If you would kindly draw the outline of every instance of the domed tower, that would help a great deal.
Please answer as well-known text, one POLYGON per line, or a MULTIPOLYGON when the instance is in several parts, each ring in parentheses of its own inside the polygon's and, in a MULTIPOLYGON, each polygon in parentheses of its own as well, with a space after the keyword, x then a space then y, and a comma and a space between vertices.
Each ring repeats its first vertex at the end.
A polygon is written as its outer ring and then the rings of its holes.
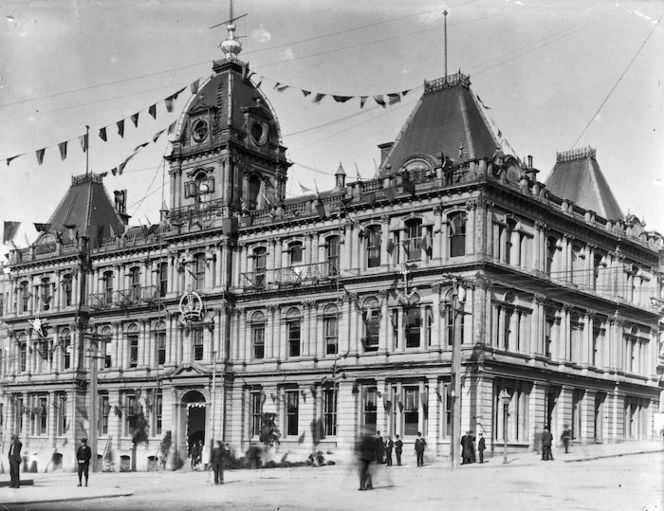
POLYGON ((286 160, 285 149, 281 144, 280 128, 275 114, 265 96, 251 80, 248 64, 237 59, 242 47, 235 34, 232 16, 227 26, 228 36, 220 45, 225 57, 213 62, 214 75, 205 82, 188 102, 179 121, 172 152, 167 157, 171 179, 171 222, 175 223, 203 214, 215 222, 250 210, 261 209, 284 199, 286 175, 290 163, 286 160))

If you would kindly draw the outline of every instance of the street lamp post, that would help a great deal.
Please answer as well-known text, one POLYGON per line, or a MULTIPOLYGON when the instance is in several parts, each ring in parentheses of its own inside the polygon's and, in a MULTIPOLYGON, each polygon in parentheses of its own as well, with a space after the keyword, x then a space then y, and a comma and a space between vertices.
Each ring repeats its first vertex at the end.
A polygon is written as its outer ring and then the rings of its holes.
POLYGON ((507 436, 508 414, 509 404, 511 400, 511 395, 507 389, 503 389, 500 393, 499 397, 501 402, 503 406, 503 452, 504 456, 503 460, 503 464, 508 464, 507 455, 507 436))

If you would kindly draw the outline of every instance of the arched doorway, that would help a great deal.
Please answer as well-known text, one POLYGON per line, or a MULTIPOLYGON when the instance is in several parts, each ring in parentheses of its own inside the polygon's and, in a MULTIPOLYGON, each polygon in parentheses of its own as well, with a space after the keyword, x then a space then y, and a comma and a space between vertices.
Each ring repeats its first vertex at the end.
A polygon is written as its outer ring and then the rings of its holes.
POLYGON ((187 448, 187 456, 190 455, 192 446, 199 441, 203 444, 205 443, 206 407, 205 397, 198 391, 192 390, 183 395, 182 400, 182 407, 183 411, 182 415, 184 438, 187 448))

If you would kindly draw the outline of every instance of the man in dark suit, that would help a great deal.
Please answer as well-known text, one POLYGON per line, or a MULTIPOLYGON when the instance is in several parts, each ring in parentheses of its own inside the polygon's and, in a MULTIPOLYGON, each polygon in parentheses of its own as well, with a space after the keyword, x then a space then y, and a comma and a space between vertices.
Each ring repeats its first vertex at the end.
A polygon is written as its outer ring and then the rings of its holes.
POLYGON ((546 426, 543 431, 541 439, 542 445, 542 460, 546 461, 547 460, 553 460, 554 459, 552 455, 551 448, 553 440, 553 436, 546 426))
POLYGON ((423 466, 423 456, 426 445, 425 439, 421 437, 421 432, 418 432, 414 447, 416 452, 417 464, 418 467, 423 466))
POLYGON ((484 463, 484 457, 483 453, 486 448, 485 442, 485 438, 483 437, 483 433, 479 433, 478 449, 479 461, 480 464, 484 463))
POLYGON ((87 438, 81 439, 81 444, 77 450, 77 454, 76 454, 78 466, 78 478, 79 482, 78 487, 82 486, 82 481, 83 475, 85 478, 85 486, 88 487, 89 466, 92 455, 90 447, 87 444, 87 438))
POLYGON ((394 445, 394 443, 390 436, 388 436, 386 441, 385 442, 385 459, 387 466, 393 466, 392 455, 394 445))
POLYGON ((385 446, 384 441, 379 431, 377 431, 376 438, 376 455, 375 459, 377 464, 383 464, 384 462, 385 446))
POLYGON ((224 484, 223 466, 225 455, 225 448, 221 441, 217 441, 217 447, 212 450, 211 459, 211 463, 213 468, 214 474, 214 478, 215 484, 224 484))
POLYGON ((11 488, 20 488, 20 464, 22 460, 21 454, 22 444, 19 440, 18 435, 12 435, 12 441, 10 445, 8 456, 10 466, 11 488))
POLYGON ((401 454, 402 456, 403 443, 398 434, 396 435, 395 448, 395 452, 397 461, 397 465, 401 466, 401 454))
POLYGON ((471 460, 473 444, 472 436, 470 431, 467 431, 462 437, 460 442, 462 449, 462 465, 471 463, 471 460))

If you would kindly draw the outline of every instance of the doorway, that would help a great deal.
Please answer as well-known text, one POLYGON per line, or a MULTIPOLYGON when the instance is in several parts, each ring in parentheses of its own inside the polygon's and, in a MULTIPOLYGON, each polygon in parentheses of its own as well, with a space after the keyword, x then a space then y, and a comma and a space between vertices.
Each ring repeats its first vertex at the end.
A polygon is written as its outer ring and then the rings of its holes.
POLYGON ((183 440, 186 442, 187 456, 191 455, 192 446, 199 442, 204 446, 205 440, 206 418, 206 404, 205 398, 199 391, 189 391, 182 397, 182 417, 184 437, 183 440))

